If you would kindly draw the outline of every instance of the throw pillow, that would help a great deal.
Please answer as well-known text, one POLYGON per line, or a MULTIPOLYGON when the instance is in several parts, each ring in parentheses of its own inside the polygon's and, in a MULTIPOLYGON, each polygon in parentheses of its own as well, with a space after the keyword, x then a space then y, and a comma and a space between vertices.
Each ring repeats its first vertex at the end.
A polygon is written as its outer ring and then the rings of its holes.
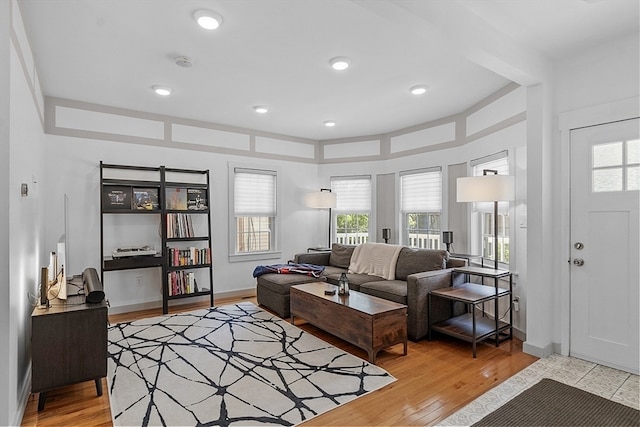
POLYGON ((355 248, 355 245, 346 245, 335 243, 332 246, 329 262, 331 266, 348 269, 350 264, 352 254, 355 248))

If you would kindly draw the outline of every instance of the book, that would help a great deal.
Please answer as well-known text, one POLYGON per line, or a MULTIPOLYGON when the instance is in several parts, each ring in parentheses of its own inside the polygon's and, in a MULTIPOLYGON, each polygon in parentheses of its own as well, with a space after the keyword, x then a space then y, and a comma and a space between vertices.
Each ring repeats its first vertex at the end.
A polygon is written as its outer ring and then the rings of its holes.
POLYGON ((133 188, 133 209, 138 210, 159 210, 158 192, 158 188, 133 188))
POLYGON ((166 204, 166 208, 169 210, 187 210, 187 189, 179 187, 167 187, 165 196, 166 204))
POLYGON ((105 210, 115 209, 120 210, 131 210, 132 206, 132 191, 131 187, 119 186, 104 186, 102 194, 103 206, 105 210))
POLYGON ((196 188, 187 188, 187 210, 205 210, 208 208, 207 191, 206 189, 196 188))

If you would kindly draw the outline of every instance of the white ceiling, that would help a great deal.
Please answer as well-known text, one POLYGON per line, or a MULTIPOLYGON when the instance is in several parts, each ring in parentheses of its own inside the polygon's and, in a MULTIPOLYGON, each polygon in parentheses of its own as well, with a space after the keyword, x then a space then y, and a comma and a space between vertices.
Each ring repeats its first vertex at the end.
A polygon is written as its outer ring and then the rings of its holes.
POLYGON ((639 32, 639 0, 108 0, 19 0, 45 95, 319 140, 385 133, 461 112, 512 81, 523 85, 535 80, 554 61, 615 38, 639 32), (225 20, 219 30, 207 31, 197 26, 192 15, 198 9, 216 10, 225 20), (336 56, 349 56, 353 66, 343 73, 330 70, 328 60, 336 56), (153 85, 167 85, 174 89, 170 97, 159 97, 150 90, 153 85), (427 94, 417 97, 409 93, 409 87, 423 83, 431 88, 427 94), (183 55, 192 58, 193 68, 176 67, 173 58, 183 55), (271 110, 263 116, 253 112, 253 105, 267 105, 271 110), (336 120, 335 128, 323 127, 324 120, 336 120))

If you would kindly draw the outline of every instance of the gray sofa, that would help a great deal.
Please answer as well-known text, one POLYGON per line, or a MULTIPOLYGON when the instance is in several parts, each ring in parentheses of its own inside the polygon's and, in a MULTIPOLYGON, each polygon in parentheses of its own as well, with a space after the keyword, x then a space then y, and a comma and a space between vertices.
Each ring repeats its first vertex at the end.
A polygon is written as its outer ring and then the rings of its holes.
MULTIPOLYGON (((395 273, 395 280, 386 280, 380 277, 364 274, 351 274, 347 272, 355 246, 333 244, 331 252, 302 253, 295 255, 293 262, 324 265, 325 269, 320 279, 300 274, 265 274, 257 277, 257 299, 259 304, 285 318, 290 317, 289 304, 289 290, 293 285, 321 280, 337 285, 341 273, 347 273, 350 289, 407 305, 408 309, 408 338, 416 342, 428 335, 428 319, 429 311, 427 295, 431 290, 451 286, 452 280, 451 268, 467 265, 465 259, 449 258, 449 252, 442 250, 413 249, 403 246, 398 256, 395 273)), ((463 313, 464 307, 459 304, 453 305, 450 301, 434 298, 432 305, 432 321, 439 321, 463 313)), ((463 280, 462 275, 456 275, 456 280, 463 280)))

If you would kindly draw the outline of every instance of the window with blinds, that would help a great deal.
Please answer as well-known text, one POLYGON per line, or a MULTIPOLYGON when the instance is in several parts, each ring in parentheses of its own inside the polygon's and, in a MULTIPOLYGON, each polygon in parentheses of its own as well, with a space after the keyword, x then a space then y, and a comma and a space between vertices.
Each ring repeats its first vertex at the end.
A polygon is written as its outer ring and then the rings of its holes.
POLYGON ((418 248, 439 249, 441 245, 441 227, 440 223, 442 206, 442 174, 441 167, 434 168, 400 172, 400 186, 401 212, 403 224, 403 243, 408 246, 418 248))
POLYGON ((339 177, 331 177, 331 191, 336 194, 336 207, 333 211, 333 216, 335 235, 334 241, 338 243, 355 245, 367 242, 369 238, 369 220, 371 212, 371 202, 372 196, 371 175, 363 176, 339 177))
POLYGON ((276 179, 277 175, 275 171, 239 168, 234 168, 234 198, 233 203, 236 228, 235 249, 236 254, 273 251, 274 246, 274 230, 276 213, 276 179))
MULTIPOLYGON (((509 201, 498 202, 498 247, 495 249, 494 234, 494 203, 490 202, 473 202, 473 219, 472 230, 479 235, 479 240, 475 240, 477 244, 476 250, 480 250, 484 258, 494 260, 497 254, 499 262, 509 264, 510 232, 509 201)), ((471 162, 473 176, 479 176, 483 175, 484 170, 493 170, 497 171, 499 175, 509 175, 509 170, 508 153, 505 151, 480 159, 471 162)))

